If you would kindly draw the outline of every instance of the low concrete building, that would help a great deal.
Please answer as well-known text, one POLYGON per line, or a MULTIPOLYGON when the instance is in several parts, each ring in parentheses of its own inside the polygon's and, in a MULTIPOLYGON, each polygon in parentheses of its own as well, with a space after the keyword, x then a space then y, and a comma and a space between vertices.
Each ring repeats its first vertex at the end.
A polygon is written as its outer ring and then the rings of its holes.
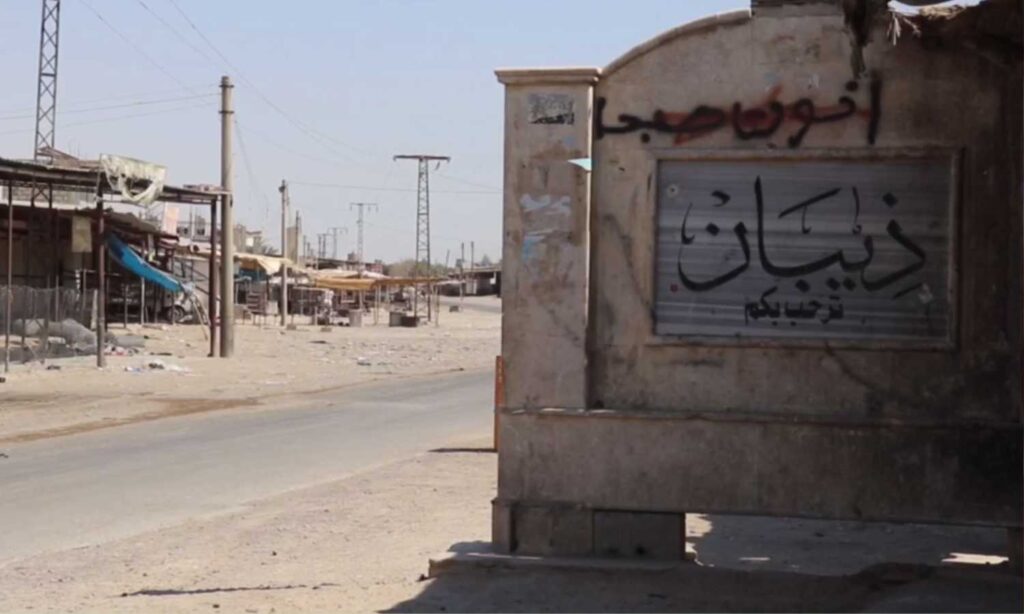
POLYGON ((685 512, 705 512, 1021 527, 1022 133, 1021 14, 1018 2, 989 0, 975 7, 916 17, 895 15, 881 1, 773 1, 677 27, 633 49, 605 68, 498 70, 506 87, 503 288, 504 405, 500 411, 499 487, 494 504, 494 542, 501 550, 529 554, 611 554, 682 557, 685 512))

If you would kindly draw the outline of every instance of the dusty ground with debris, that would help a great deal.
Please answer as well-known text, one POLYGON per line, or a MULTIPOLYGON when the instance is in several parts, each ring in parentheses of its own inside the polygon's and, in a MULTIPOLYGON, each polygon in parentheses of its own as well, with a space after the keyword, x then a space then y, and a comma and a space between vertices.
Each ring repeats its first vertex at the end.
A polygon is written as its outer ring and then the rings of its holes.
POLYGON ((484 451, 488 440, 465 442, 330 483, 253 503, 242 510, 110 543, 16 561, 0 568, 0 611, 158 612, 435 611, 1021 611, 1021 581, 994 565, 953 566, 956 560, 997 561, 1006 544, 1000 530, 880 525, 692 515, 687 537, 700 562, 670 572, 461 570, 426 579, 427 559, 447 550, 480 550, 489 538, 490 502, 495 493, 496 456, 484 451), (882 562, 939 565, 939 569, 886 565, 882 562))
POLYGON ((466 309, 456 314, 443 309, 439 326, 430 325, 417 328, 389 328, 382 313, 382 323, 374 326, 370 317, 362 328, 335 327, 328 333, 315 326, 299 325, 298 330, 286 331, 276 326, 237 325, 235 359, 226 360, 207 358, 208 346, 200 326, 130 326, 128 330, 112 324, 111 333, 146 335, 145 348, 137 355, 109 356, 107 369, 97 371, 94 355, 15 365, 0 389, 0 443, 29 440, 167 416, 252 406, 272 400, 276 404, 300 398, 302 394, 339 388, 378 379, 493 367, 494 358, 500 351, 500 299, 493 297, 466 297, 466 309), (164 368, 149 368, 153 361, 160 361, 164 368))

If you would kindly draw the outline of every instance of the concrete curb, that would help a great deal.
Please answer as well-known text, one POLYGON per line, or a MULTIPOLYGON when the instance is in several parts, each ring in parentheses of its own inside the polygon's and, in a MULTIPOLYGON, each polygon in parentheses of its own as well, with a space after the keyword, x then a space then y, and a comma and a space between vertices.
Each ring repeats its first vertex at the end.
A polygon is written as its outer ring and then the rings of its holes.
POLYGON ((490 552, 447 552, 429 559, 428 578, 435 578, 445 573, 497 569, 521 570, 546 569, 619 572, 628 571, 655 572, 666 572, 697 567, 693 553, 687 552, 687 560, 647 560, 620 558, 584 558, 531 556, 499 554, 490 552))

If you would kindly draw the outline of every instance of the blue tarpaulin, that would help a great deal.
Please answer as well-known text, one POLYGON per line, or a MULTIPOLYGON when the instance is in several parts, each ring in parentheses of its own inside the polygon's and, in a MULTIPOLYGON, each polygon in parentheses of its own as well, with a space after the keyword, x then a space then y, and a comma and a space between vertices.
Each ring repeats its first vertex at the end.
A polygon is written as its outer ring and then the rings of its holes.
POLYGON ((182 292, 184 288, 179 280, 166 272, 152 266, 118 237, 112 234, 107 237, 107 248, 114 259, 125 269, 151 283, 173 292, 182 292))

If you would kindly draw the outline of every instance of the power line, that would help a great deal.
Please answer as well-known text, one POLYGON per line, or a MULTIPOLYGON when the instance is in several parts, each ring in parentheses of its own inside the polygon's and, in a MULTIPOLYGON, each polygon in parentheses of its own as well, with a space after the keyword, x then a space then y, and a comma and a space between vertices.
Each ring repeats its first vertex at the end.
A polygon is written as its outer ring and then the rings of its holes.
POLYGON ((139 53, 140 56, 167 76, 183 88, 190 89, 179 79, 162 65, 155 60, 138 45, 114 26, 98 11, 86 0, 79 1, 91 12, 109 29, 139 53))
POLYGON ((248 87, 266 104, 309 138, 321 146, 335 154, 350 160, 353 164, 366 165, 362 161, 352 157, 348 154, 339 152, 328 144, 333 143, 357 153, 376 155, 366 150, 341 141, 334 137, 319 131, 294 117, 262 92, 238 67, 234 65, 220 49, 202 32, 191 18, 185 13, 176 0, 167 0, 191 28, 235 74, 244 85, 248 87))
POLYGON ((212 63, 217 63, 208 54, 189 40, 174 27, 162 17, 154 11, 142 0, 136 0, 137 3, 158 21, 167 29, 173 33, 178 39, 206 60, 212 63))
MULTIPOLYGON (((60 115, 84 113, 151 105, 213 97, 218 95, 212 92, 207 94, 176 97, 152 100, 137 101, 128 103, 91 107, 80 108, 64 110, 60 111, 60 115)), ((5 121, 29 118, 35 115, 23 114, 19 115, 0 116, 0 121, 5 121)))
POLYGON ((247 175, 250 191, 259 194, 263 201, 265 206, 263 220, 265 226, 269 226, 269 215, 271 207, 270 201, 266 194, 258 188, 258 183, 252 167, 251 162, 243 136, 243 132, 239 123, 236 118, 235 123, 236 133, 240 151, 242 155, 243 163, 247 175))
POLYGON ((202 32, 191 18, 185 13, 176 0, 167 0, 198 36, 208 45, 227 67, 231 69, 244 84, 252 89, 257 95, 265 103, 299 129, 315 140, 316 138, 312 131, 301 122, 294 118, 266 96, 252 81, 248 79, 242 71, 235 66, 219 48, 202 32))
MULTIPOLYGON (((135 114, 123 115, 112 117, 65 124, 61 127, 65 128, 74 127, 125 120, 162 114, 186 110, 202 108, 202 105, 197 105, 193 104, 184 106, 135 114)), ((33 132, 35 128, 20 128, 4 131, 0 131, 0 135, 24 133, 25 132, 33 132)))
MULTIPOLYGON (((407 188, 396 188, 377 186, 363 186, 331 183, 298 181, 289 181, 293 185, 301 185, 311 187, 330 188, 360 190, 391 192, 417 192, 417 189, 407 188)), ((431 192, 435 194, 443 193, 448 194, 501 194, 501 190, 438 190, 432 189, 431 192)))
MULTIPOLYGON (((384 225, 374 222, 366 221, 364 225, 380 230, 384 230, 392 233, 396 235, 407 236, 409 233, 409 229, 400 229, 392 226, 384 225)), ((433 236, 448 241, 458 242, 463 240, 463 238, 457 237, 450 235, 433 233, 433 236)))
POLYGON ((445 174, 438 173, 437 177, 471 186, 488 189, 497 192, 501 191, 492 186, 461 178, 445 174))
POLYGON ((265 142, 280 150, 289 154, 336 168, 340 164, 345 164, 346 162, 331 160, 311 155, 288 147, 278 142, 264 133, 254 129, 248 124, 245 125, 249 133, 258 137, 265 142))
MULTIPOLYGON (((96 103, 137 98, 141 96, 176 93, 180 93, 182 88, 177 87, 168 89, 152 90, 127 94, 121 94, 96 98, 91 98, 79 100, 74 103, 76 105, 84 105, 96 103)), ((10 114, 17 113, 25 113, 36 110, 34 106, 32 107, 22 107, 0 110, 0 113, 10 114)), ((206 87, 213 87, 209 84, 196 84, 186 88, 190 90, 199 89, 206 87)))

